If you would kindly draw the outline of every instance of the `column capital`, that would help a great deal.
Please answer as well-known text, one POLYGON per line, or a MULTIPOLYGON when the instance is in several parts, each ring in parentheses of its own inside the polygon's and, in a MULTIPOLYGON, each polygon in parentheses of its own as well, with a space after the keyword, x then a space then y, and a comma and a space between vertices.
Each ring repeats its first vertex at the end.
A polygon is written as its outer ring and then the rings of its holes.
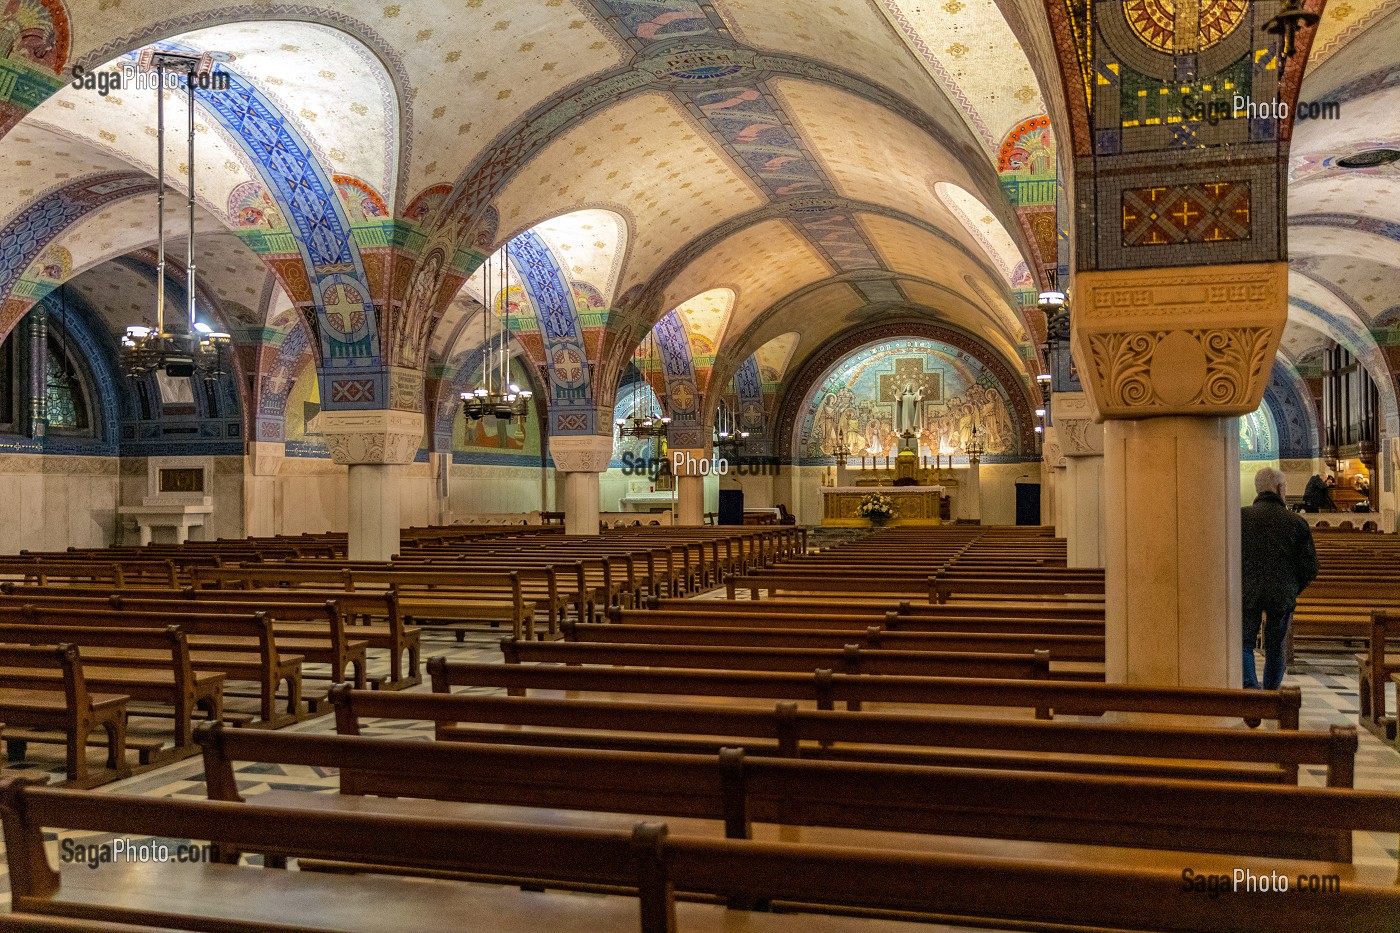
POLYGON ((1074 358, 1090 400, 1102 419, 1131 419, 1178 415, 1226 417, 1252 413, 1260 404, 1287 317, 1287 264, 1282 262, 1137 270, 1080 272, 1074 277, 1071 343, 1074 358))
POLYGON ((567 473, 602 473, 608 470, 613 450, 613 439, 611 435, 577 435, 573 436, 552 436, 549 440, 549 450, 557 471, 567 473))
POLYGON ((1058 434, 1057 426, 1045 427, 1043 434, 1042 451, 1042 459, 1046 465, 1052 469, 1064 469, 1066 464, 1062 446, 1058 434))
POLYGON ((349 465, 372 464, 406 464, 414 461, 424 437, 424 417, 422 413, 393 410, 331 410, 317 414, 314 430, 324 437, 335 463, 349 465))
POLYGON ((1081 392, 1059 392, 1052 396, 1052 411, 1056 435, 1063 455, 1067 457, 1090 456, 1102 456, 1104 448, 1102 423, 1098 423, 1097 414, 1087 393, 1081 392))

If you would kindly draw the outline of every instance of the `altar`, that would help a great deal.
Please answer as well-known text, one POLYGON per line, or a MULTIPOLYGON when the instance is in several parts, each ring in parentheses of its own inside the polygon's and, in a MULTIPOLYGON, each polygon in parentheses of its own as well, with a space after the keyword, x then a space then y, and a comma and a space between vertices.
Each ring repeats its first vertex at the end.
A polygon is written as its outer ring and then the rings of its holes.
POLYGON ((934 526, 942 524, 942 505, 948 489, 942 485, 864 486, 831 486, 822 488, 823 504, 822 527, 867 527, 872 523, 857 513, 861 500, 873 493, 880 493, 893 501, 895 516, 887 523, 892 526, 934 526))

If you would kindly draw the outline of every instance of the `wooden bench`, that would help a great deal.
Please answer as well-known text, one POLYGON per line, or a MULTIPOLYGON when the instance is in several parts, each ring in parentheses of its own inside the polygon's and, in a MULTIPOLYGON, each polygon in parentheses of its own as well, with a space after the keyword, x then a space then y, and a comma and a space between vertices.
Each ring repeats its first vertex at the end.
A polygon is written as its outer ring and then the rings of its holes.
POLYGON ((47 647, 0 644, 0 711, 0 720, 6 724, 5 741, 10 744, 45 737, 26 730, 49 730, 62 733, 66 752, 66 778, 73 786, 90 787, 129 775, 130 769, 126 757, 126 710, 129 696, 89 691, 78 647, 68 644, 47 647), (99 728, 106 733, 108 752, 105 770, 91 772, 85 756, 88 737, 99 728), (61 678, 60 689, 53 689, 53 679, 44 675, 52 672, 61 678))
POLYGON ((274 595, 260 590, 202 590, 191 587, 175 590, 149 588, 113 591, 109 588, 23 586, 7 582, 0 584, 0 594, 12 596, 20 603, 36 603, 52 596, 74 596, 82 598, 137 598, 143 600, 163 600, 199 613, 203 604, 215 605, 218 611, 266 611, 273 618, 275 633, 297 636, 315 635, 323 627, 315 623, 290 621, 287 613, 321 613, 332 602, 346 624, 347 664, 352 656, 348 646, 352 642, 364 641, 369 648, 388 652, 389 676, 381 685, 387 689, 400 689, 421 683, 421 640, 419 628, 406 624, 395 593, 348 593, 342 592, 320 593, 299 589, 281 589, 274 595))
POLYGON ((234 568, 195 568, 195 587, 205 589, 312 589, 325 598, 333 598, 335 592, 396 592, 405 618, 415 620, 420 627, 451 629, 463 640, 467 623, 487 622, 493 625, 508 622, 515 637, 534 637, 534 603, 524 600, 518 573, 510 572, 473 574, 400 571, 357 571, 349 569, 271 568, 253 566, 234 568))
POLYGON ((727 577, 725 582, 728 599, 737 599, 738 590, 748 590, 751 599, 758 600, 761 589, 771 598, 784 592, 801 594, 828 593, 892 600, 925 596, 928 588, 926 572, 895 578, 834 575, 830 571, 818 570, 803 573, 789 572, 783 568, 727 577))
MULTIPOLYGON (((753 823, 927 836, 958 836, 1113 848, 1158 849, 1350 863, 1353 829, 1400 832, 1400 794, 1225 782, 790 759, 746 755, 736 748, 709 755, 590 750, 235 731, 201 726, 207 787, 211 799, 239 800, 234 761, 337 769, 342 797, 271 791, 257 795, 259 805, 400 813, 398 798, 711 820, 730 838, 754 838, 753 823), (345 801, 362 794, 382 799, 345 801)), ((900 847, 943 848, 942 841, 908 839, 900 847)), ((1105 852, 1097 856, 1112 862, 1122 854, 1105 852)), ((427 810, 448 817, 450 807, 427 810)))
MULTIPOLYGON (((272 792, 257 794, 260 806, 421 814, 421 809, 393 799, 420 799, 506 806, 708 820, 728 838, 752 839, 754 822, 912 836, 958 836, 1108 848, 1154 849, 1351 863, 1353 829, 1400 832, 1400 794, 1184 780, 808 760, 750 756, 732 747, 712 756, 526 747, 320 735, 252 733, 201 727, 209 799, 239 801, 235 760, 337 769, 342 797, 272 792), (368 794, 379 800, 343 800, 368 794)), ((899 848, 940 849, 946 844, 932 839, 905 839, 899 848)), ((1084 853, 1084 862, 1120 860, 1121 852, 1084 853)), ((857 843, 861 836, 823 834, 823 838, 857 843)), ((427 812, 450 817, 453 808, 437 807, 427 812)))
MULTIPOLYGON (((301 718, 301 656, 279 653, 272 622, 265 614, 223 615, 180 611, 164 614, 150 612, 29 607, 22 608, 0 607, 0 619, 16 617, 33 624, 51 626, 61 631, 64 626, 155 627, 179 626, 190 639, 205 636, 239 641, 222 641, 217 648, 191 648, 190 659, 194 671, 223 674, 228 680, 256 683, 261 726, 274 729, 301 718), (287 689, 285 713, 278 710, 278 688, 285 682, 287 689)), ((134 668, 152 667, 153 658, 147 653, 123 649, 104 650, 99 661, 104 665, 134 668)))
MULTIPOLYGON (((0 642, 18 644, 73 644, 85 659, 84 678, 90 688, 104 693, 160 705, 160 709, 128 705, 128 715, 169 717, 173 722, 172 748, 166 749, 160 738, 125 737, 126 749, 137 751, 141 765, 162 764, 194 754, 193 723, 196 711, 203 711, 207 720, 216 721, 223 717, 223 674, 193 671, 186 633, 176 625, 132 627, 2 623, 0 627, 0 642)), ((23 680, 32 687, 65 690, 66 675, 56 670, 30 672, 23 680)), ((44 741, 12 731, 9 740, 22 753, 24 740, 44 741)))
POLYGON ((814 704, 819 709, 834 709, 836 703, 846 703, 848 709, 860 709, 863 703, 984 707, 1031 710, 1040 718, 1052 718, 1055 714, 1097 716, 1108 712, 1147 713, 1227 719, 1276 721, 1281 729, 1298 730, 1302 695, 1296 687, 1271 691, 1114 685, 1098 683, 944 677, 873 676, 837 674, 825 669, 810 673, 747 671, 507 665, 450 661, 442 657, 428 659, 427 668, 434 693, 450 693, 452 687, 498 688, 523 697, 533 690, 699 696, 801 701, 814 704))
MULTIPOLYGON (((165 597, 153 598, 146 595, 149 591, 124 591, 104 598, 97 596, 70 596, 50 588, 41 593, 25 592, 0 596, 0 607, 31 606, 37 609, 63 609, 111 610, 131 613, 146 612, 163 618, 173 616, 171 622, 176 625, 181 614, 246 616, 254 607, 273 618, 273 630, 279 651, 300 656, 307 662, 327 665, 331 672, 323 678, 336 682, 344 681, 347 669, 356 686, 366 686, 367 641, 348 639, 344 620, 334 600, 306 604, 202 600, 197 604, 191 599, 185 605, 165 597)), ((240 650, 254 644, 245 637, 202 634, 190 639, 193 648, 208 650, 240 650)))
POLYGON ((852 644, 840 649, 819 649, 595 643, 587 642, 528 642, 506 637, 500 642, 507 666, 533 662, 559 664, 603 664, 638 667, 770 671, 812 671, 824 669, 850 674, 871 674, 1013 679, 1041 679, 1049 676, 1049 655, 1043 651, 1019 655, 967 652, 903 651, 861 648, 852 644))
POLYGON ((1333 726, 1325 733, 1134 726, 936 716, 925 714, 802 710, 788 700, 772 709, 701 704, 507 697, 454 694, 388 694, 336 686, 331 695, 339 735, 359 735, 362 719, 434 720, 436 739, 482 743, 713 755, 729 746, 753 755, 791 758, 1277 783, 1298 783, 1299 765, 1324 765, 1328 786, 1352 787, 1357 739, 1355 726, 1333 726))
MULTIPOLYGON (((343 568, 358 572, 412 573, 429 571, 459 576, 486 572, 516 573, 519 577, 524 598, 545 611, 549 635, 557 635, 559 626, 565 619, 570 606, 576 607, 577 618, 584 618, 587 595, 581 567, 557 566, 553 563, 539 564, 517 563, 494 565, 460 559, 427 561, 407 560, 396 554, 393 561, 367 561, 304 559, 259 563, 259 567, 271 569, 284 567, 296 570, 306 568, 343 568), (573 572, 575 587, 569 588, 569 571, 573 572), (561 586, 560 573, 566 575, 561 586)), ((500 595, 500 583, 466 586, 453 582, 452 589, 474 594, 500 595)))
MULTIPOLYGON (((497 933, 566 929, 652 933, 721 933, 740 919, 751 933, 853 933, 858 930, 918 933, 919 924, 761 913, 738 916, 718 905, 677 902, 675 894, 761 892, 776 906, 872 911, 908 918, 967 918, 1028 924, 1091 925, 1122 930, 1211 930, 1215 933, 1255 933, 1262 914, 1280 929, 1321 930, 1346 916, 1348 933, 1392 933, 1400 897, 1393 885, 1343 878, 1335 892, 1313 898, 1242 892, 1218 899, 1182 894, 1180 870, 1070 865, 962 853, 953 855, 689 837, 647 823, 631 829, 593 830, 377 814, 297 811, 245 803, 124 797, 122 806, 79 792, 9 785, 0 786, 14 908, 19 913, 187 930, 288 930, 286 918, 297 917, 296 932, 460 933, 464 916, 489 916, 497 933), (83 867, 50 868, 43 849, 47 827, 165 838, 216 839, 227 848, 267 851, 282 848, 325 859, 374 859, 408 871, 587 884, 627 896, 570 897, 487 889, 432 879, 274 871, 226 864, 109 866, 98 873, 83 867)), ((1203 871, 1223 863, 1206 857, 1196 863, 1203 871)))
POLYGON ((1391 643, 1400 636, 1400 616, 1378 611, 1373 614, 1368 651, 1354 656, 1358 666, 1359 690, 1359 720, 1386 742, 1397 738, 1396 718, 1387 711, 1386 688, 1391 678, 1400 672, 1400 653, 1391 648, 1391 643))
MULTIPOLYGON (((1104 636, 1048 634, 932 632, 905 631, 874 624, 863 628, 822 628, 768 627, 759 619, 748 619, 758 625, 668 625, 652 621, 631 623, 622 621, 620 612, 608 625, 566 623, 563 632, 565 640, 676 645, 716 645, 840 649, 849 644, 872 649, 1023 654, 1046 650, 1052 662, 1066 660, 1103 662, 1105 655, 1104 636)), ((641 611, 632 616, 647 616, 641 611)))
POLYGON ((975 607, 921 607, 932 611, 911 611, 907 603, 901 611, 869 603, 858 610, 845 604, 829 607, 817 605, 806 611, 789 611, 784 600, 754 603, 747 601, 707 600, 690 602, 687 608, 671 608, 668 602, 657 604, 666 607, 640 611, 621 610, 609 613, 608 620, 635 625, 675 625, 724 627, 807 628, 829 630, 864 629, 876 624, 888 631, 969 633, 1050 634, 1104 637, 1105 625, 1103 618, 1077 617, 1072 613, 1013 614, 1002 608, 994 614, 980 611, 975 607))

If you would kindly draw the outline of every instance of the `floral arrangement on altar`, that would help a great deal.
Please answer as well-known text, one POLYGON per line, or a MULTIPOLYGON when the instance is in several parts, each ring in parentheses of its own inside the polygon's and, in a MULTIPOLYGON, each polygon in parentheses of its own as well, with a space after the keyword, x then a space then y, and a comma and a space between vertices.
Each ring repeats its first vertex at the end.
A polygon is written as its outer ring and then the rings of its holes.
POLYGON ((881 526, 887 523, 893 516, 895 511, 894 502, 890 497, 880 493, 873 493, 863 497, 855 511, 859 516, 869 519, 875 526, 881 526))

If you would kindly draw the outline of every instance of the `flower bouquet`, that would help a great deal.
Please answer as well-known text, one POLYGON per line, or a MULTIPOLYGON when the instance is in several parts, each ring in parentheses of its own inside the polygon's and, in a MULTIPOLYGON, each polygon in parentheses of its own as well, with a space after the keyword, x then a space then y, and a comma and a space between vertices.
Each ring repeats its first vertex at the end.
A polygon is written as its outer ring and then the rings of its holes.
POLYGON ((884 526, 894 515, 895 510, 893 500, 889 497, 880 493, 873 493, 862 498, 855 512, 860 516, 869 519, 874 526, 884 526))

